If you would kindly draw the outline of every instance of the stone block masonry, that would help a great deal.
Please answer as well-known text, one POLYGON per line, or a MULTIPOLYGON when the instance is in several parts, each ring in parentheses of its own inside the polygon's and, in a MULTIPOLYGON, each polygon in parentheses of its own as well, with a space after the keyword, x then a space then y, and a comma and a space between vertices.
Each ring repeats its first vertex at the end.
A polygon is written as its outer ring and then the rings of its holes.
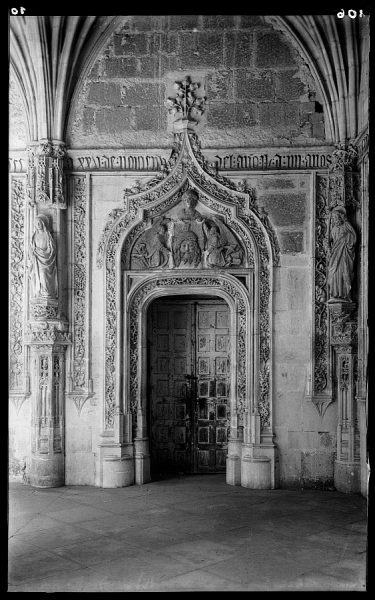
POLYGON ((167 80, 177 80, 191 74, 203 87, 207 100, 206 113, 197 131, 203 144, 215 135, 220 135, 220 143, 229 147, 235 142, 234 132, 242 138, 236 142, 245 143, 259 142, 273 144, 279 141, 291 143, 295 140, 321 141, 324 136, 324 115, 315 108, 320 104, 309 100, 310 91, 316 99, 316 90, 311 89, 312 78, 305 77, 306 70, 292 45, 259 16, 207 15, 171 15, 144 17, 124 17, 124 24, 115 31, 84 82, 72 111, 76 118, 68 133, 70 145, 90 145, 95 146, 99 141, 102 147, 120 142, 119 135, 112 136, 117 123, 120 131, 127 132, 126 143, 137 147, 137 130, 164 133, 172 127, 165 104, 169 91, 166 85, 167 80), (124 106, 132 109, 131 115, 122 110, 124 106), (104 108, 111 110, 105 117, 104 108))

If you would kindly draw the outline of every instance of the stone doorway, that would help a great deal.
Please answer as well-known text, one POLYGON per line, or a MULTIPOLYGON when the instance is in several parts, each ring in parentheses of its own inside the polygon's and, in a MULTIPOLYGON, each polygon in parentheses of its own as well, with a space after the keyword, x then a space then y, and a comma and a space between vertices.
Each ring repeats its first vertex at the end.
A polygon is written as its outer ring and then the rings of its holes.
POLYGON ((152 476, 180 472, 189 473, 210 473, 225 472, 227 455, 230 412, 229 400, 230 388, 230 314, 228 305, 222 299, 215 297, 160 297, 151 304, 148 313, 148 334, 147 338, 148 356, 148 417, 152 476))

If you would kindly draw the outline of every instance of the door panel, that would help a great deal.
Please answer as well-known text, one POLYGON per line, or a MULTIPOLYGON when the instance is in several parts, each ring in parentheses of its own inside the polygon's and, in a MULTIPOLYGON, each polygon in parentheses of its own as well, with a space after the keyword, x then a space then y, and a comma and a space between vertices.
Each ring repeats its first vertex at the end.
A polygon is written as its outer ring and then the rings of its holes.
POLYGON ((225 471, 227 448, 227 427, 228 416, 227 412, 229 385, 229 311, 226 305, 219 303, 213 303, 207 304, 202 302, 196 304, 196 334, 197 342, 196 358, 198 367, 197 392, 197 405, 194 424, 196 433, 195 440, 195 471, 200 472, 216 472, 225 471))
POLYGON ((152 471, 157 472, 210 472, 225 471, 227 444, 229 377, 229 310, 223 302, 194 301, 160 302, 152 304, 149 325, 150 365, 150 443, 152 471))
POLYGON ((192 459, 191 454, 191 395, 186 377, 191 371, 192 352, 191 345, 191 306, 187 303, 171 304, 153 305, 151 312, 150 326, 151 330, 150 340, 150 445, 153 470, 163 472, 190 471, 192 459))

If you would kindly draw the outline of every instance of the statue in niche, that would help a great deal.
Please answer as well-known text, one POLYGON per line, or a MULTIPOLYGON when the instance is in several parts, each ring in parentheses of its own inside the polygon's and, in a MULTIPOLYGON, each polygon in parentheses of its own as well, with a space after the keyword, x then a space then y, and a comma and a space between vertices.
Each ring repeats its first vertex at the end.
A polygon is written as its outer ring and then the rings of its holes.
POLYGON ((206 239, 206 258, 207 266, 212 267, 228 267, 235 264, 240 264, 242 260, 242 250, 236 242, 229 243, 225 235, 220 230, 218 223, 207 220, 202 224, 206 239))
POLYGON ((176 235, 173 240, 173 258, 175 266, 193 267, 197 267, 201 262, 201 251, 196 234, 192 231, 186 230, 188 231, 183 231, 176 235))
POLYGON ((58 292, 56 256, 56 250, 55 243, 43 217, 39 215, 36 219, 34 232, 31 239, 29 255, 30 262, 29 265, 29 272, 32 283, 32 294, 34 298, 49 298, 56 299, 58 292))
POLYGON ((148 244, 144 241, 139 242, 135 248, 133 254, 133 258, 138 259, 144 268, 162 268, 168 265, 170 253, 167 242, 168 229, 166 222, 161 221, 152 228, 152 233, 148 244))
POLYGON ((331 219, 331 225, 329 237, 329 245, 328 280, 327 278, 330 300, 340 300, 351 301, 350 293, 354 271, 355 246, 357 237, 353 228, 347 219, 345 207, 339 206, 332 210, 331 219))

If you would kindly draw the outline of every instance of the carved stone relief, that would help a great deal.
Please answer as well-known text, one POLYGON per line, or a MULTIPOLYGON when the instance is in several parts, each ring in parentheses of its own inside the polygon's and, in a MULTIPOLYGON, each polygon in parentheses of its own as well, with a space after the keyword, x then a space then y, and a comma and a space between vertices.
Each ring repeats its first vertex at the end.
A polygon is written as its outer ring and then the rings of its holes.
POLYGON ((10 379, 9 384, 10 390, 18 390, 23 388, 24 358, 23 336, 24 304, 24 286, 25 282, 24 273, 24 235, 25 231, 24 218, 24 185, 21 180, 12 178, 10 234, 11 238, 9 287, 10 291, 10 319, 9 323, 10 337, 10 347, 9 351, 10 367, 10 379))
POLYGON ((64 192, 64 183, 63 174, 66 149, 64 143, 58 143, 54 144, 47 140, 44 142, 30 147, 28 154, 28 170, 27 193, 31 207, 36 203, 61 209, 66 209, 66 202, 64 192))
POLYGON ((212 214, 201 214, 196 208, 199 196, 195 189, 189 189, 182 194, 182 202, 186 203, 183 209, 179 203, 173 215, 173 209, 164 214, 162 218, 155 221, 151 228, 147 230, 138 238, 131 254, 131 269, 140 270, 146 270, 156 268, 216 268, 239 267, 243 266, 243 257, 244 253, 238 240, 223 220, 212 214))
POLYGON ((73 204, 72 208, 73 214, 73 245, 72 288, 73 292, 72 297, 72 331, 73 335, 72 358, 72 376, 74 389, 83 389, 88 386, 87 377, 87 370, 86 366, 87 360, 87 346, 86 342, 87 326, 86 320, 87 298, 87 236, 86 213, 86 181, 84 177, 73 178, 73 204))
POLYGON ((316 210, 315 215, 315 267, 314 271, 315 287, 314 320, 315 324, 314 347, 314 371, 313 390, 315 394, 322 394, 327 388, 329 375, 328 371, 329 357, 329 333, 328 312, 326 302, 328 298, 327 279, 328 258, 327 254, 328 220, 328 179, 323 176, 317 176, 316 210))
MULTIPOLYGON (((202 157, 196 135, 184 133, 176 136, 169 169, 164 178, 125 192, 126 201, 123 206, 111 212, 98 246, 97 265, 102 267, 105 259, 106 299, 105 342, 105 429, 114 429, 115 391, 115 374, 114 370, 118 325, 117 309, 120 299, 116 298, 117 280, 119 273, 115 258, 120 240, 124 238, 120 268, 127 270, 180 269, 192 268, 205 269, 206 277, 211 268, 253 267, 258 264, 255 284, 259 294, 258 306, 260 323, 260 337, 261 357, 255 410, 261 410, 261 424, 264 430, 271 428, 270 391, 270 338, 271 276, 272 264, 279 264, 279 247, 267 214, 256 207, 254 191, 248 188, 245 181, 237 185, 221 176, 216 177, 215 171, 202 157), (190 201, 183 207, 186 197, 182 199, 185 192, 190 201), (197 206, 198 197, 201 204, 197 206)), ((129 370, 136 369, 136 360, 133 352, 129 370)), ((131 322, 130 331, 133 337, 135 325, 131 322)), ((241 388, 241 374, 239 370, 239 384, 241 388)), ((132 388, 130 396, 135 397, 132 388)), ((137 378, 132 377, 133 385, 137 378)))

